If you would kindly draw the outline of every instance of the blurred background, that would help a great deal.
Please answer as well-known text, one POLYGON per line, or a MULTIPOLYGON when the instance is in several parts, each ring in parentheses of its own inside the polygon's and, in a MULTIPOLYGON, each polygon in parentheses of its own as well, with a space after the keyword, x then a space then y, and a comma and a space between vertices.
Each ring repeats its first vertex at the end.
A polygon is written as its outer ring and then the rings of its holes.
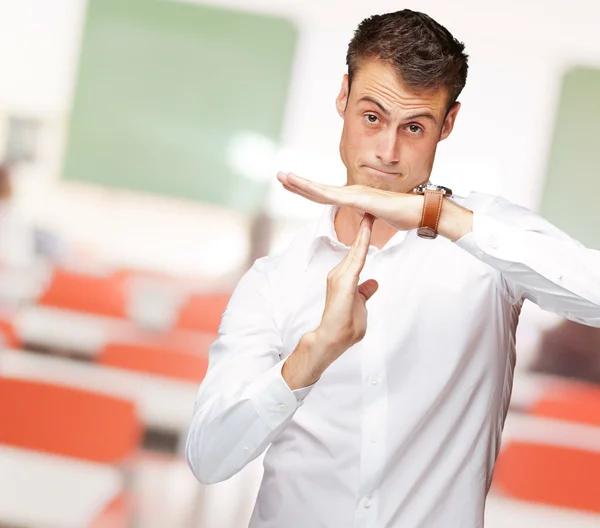
MULTIPOLYGON (((425 0, 403 3, 387 1, 173 0, 3 0, 0 4, 0 474, 0 527, 98 527, 241 528, 247 525, 261 477, 261 458, 230 480, 207 488, 196 482, 183 459, 183 447, 197 389, 206 370, 208 352, 234 285, 255 259, 284 249, 299 226, 318 213, 319 206, 284 191, 274 176, 279 169, 327 183, 344 185, 346 176, 337 151, 342 124, 333 104, 345 72, 345 51, 355 26, 368 15, 407 7, 428 13, 466 43, 471 69, 453 136, 440 145, 432 179, 464 195, 473 190, 497 194, 537 211, 591 248, 600 249, 599 167, 600 163, 600 3, 583 0, 509 0, 494 2, 425 0)), ((503 445, 487 507, 486 527, 598 527, 600 518, 600 331, 562 320, 526 304, 519 329, 517 371, 503 445)))

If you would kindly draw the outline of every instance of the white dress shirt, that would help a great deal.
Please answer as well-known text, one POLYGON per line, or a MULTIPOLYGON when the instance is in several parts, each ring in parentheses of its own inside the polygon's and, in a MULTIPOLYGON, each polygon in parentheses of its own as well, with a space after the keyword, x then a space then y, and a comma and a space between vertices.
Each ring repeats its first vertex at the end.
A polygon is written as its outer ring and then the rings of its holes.
POLYGON ((333 223, 338 207, 324 206, 321 218, 301 229, 289 248, 282 253, 258 259, 239 282, 222 319, 217 340, 211 346, 208 374, 200 387, 186 447, 187 462, 201 483, 214 483, 229 478, 268 448, 264 458, 264 474, 250 528, 474 528, 483 526, 485 498, 489 488, 511 393, 515 355, 515 333, 522 302, 527 298, 544 308, 581 323, 600 327, 600 252, 587 249, 533 212, 491 195, 473 193, 456 201, 474 212, 473 231, 455 243, 440 236, 434 240, 419 239, 414 231, 396 233, 381 250, 370 246, 360 281, 376 278, 380 288, 367 303, 368 319, 366 337, 346 351, 312 386, 292 391, 281 375, 281 366, 303 335, 319 326, 324 309, 327 274, 350 249, 338 241, 333 223))

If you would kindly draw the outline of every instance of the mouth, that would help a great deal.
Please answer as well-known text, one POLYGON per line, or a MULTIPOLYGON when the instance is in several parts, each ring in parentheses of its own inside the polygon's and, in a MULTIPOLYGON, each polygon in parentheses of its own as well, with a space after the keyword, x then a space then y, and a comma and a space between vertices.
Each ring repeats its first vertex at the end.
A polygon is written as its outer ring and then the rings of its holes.
POLYGON ((393 179, 397 178, 399 174, 397 173, 393 173, 376 169, 372 167, 366 167, 377 176, 381 178, 389 179, 393 179))

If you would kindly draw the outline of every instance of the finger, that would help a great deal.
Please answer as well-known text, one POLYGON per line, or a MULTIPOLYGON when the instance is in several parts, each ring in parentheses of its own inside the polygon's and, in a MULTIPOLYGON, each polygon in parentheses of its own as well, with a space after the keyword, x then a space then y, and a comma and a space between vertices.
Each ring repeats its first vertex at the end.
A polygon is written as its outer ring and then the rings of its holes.
POLYGON ((379 285, 377 281, 373 279, 369 279, 358 286, 358 292, 364 296, 366 301, 370 299, 378 289, 379 285))
POLYGON ((343 271, 344 273, 349 272, 358 282, 358 277, 364 266, 366 260, 366 256, 368 252, 374 219, 373 215, 365 215, 361 222, 359 233, 353 253, 352 257, 348 262, 343 271))
POLYGON ((369 218, 365 219, 364 215, 361 221, 357 234, 352 245, 343 262, 348 264, 352 261, 355 256, 357 249, 360 244, 362 235, 363 235, 363 231, 367 225, 372 221, 369 218))
POLYGON ((352 245, 344 257, 332 270, 332 272, 337 272, 343 274, 347 268, 348 264, 352 261, 357 246, 360 240, 361 232, 360 226, 352 245))
MULTIPOLYGON (((359 229, 353 243, 349 250, 344 257, 332 270, 332 272, 342 274, 347 270, 348 266, 353 259, 358 245, 360 241, 363 227, 364 224, 370 222, 372 226, 372 219, 370 218, 365 219, 364 216, 360 223, 359 229)), ((373 217, 370 214, 369 217, 373 217)))
POLYGON ((316 194, 311 194, 306 192, 302 190, 291 186, 287 184, 283 184, 283 186, 286 190, 317 203, 324 204, 334 204, 335 202, 326 199, 316 194))
POLYGON ((322 184, 301 178, 293 173, 288 173, 277 178, 285 179, 285 184, 291 192, 293 192, 318 203, 327 204, 349 205, 355 201, 350 199, 353 189, 349 186, 334 186, 322 184))

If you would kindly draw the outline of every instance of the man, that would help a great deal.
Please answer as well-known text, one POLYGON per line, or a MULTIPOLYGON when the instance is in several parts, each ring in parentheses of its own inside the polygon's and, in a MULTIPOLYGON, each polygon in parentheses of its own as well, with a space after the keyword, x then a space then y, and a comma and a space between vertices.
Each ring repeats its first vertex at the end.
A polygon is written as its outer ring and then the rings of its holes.
POLYGON ((288 173, 277 176, 287 190, 326 205, 319 220, 300 231, 286 252, 257 260, 240 281, 224 314, 216 342, 211 346, 209 371, 200 389, 186 447, 189 465, 201 483, 214 483, 230 477, 269 447, 264 459, 265 472, 251 522, 252 528, 399 527, 471 528, 483 526, 485 497, 489 488, 511 392, 515 354, 515 330, 524 298, 578 322, 600 327, 600 253, 585 248, 535 214, 495 196, 472 193, 466 198, 451 197, 447 190, 418 186, 428 183, 438 142, 449 136, 460 108, 457 97, 465 84, 468 63, 463 47, 447 30, 425 15, 406 10, 366 19, 359 26, 347 50, 348 71, 335 105, 344 122, 339 152, 348 172, 346 187, 325 186, 288 173))
POLYGON ((34 232, 30 225, 22 218, 15 204, 12 167, 7 163, 0 163, 0 267, 4 267, 6 272, 11 269, 16 270, 26 268, 34 263, 35 256, 35 243, 34 232))

